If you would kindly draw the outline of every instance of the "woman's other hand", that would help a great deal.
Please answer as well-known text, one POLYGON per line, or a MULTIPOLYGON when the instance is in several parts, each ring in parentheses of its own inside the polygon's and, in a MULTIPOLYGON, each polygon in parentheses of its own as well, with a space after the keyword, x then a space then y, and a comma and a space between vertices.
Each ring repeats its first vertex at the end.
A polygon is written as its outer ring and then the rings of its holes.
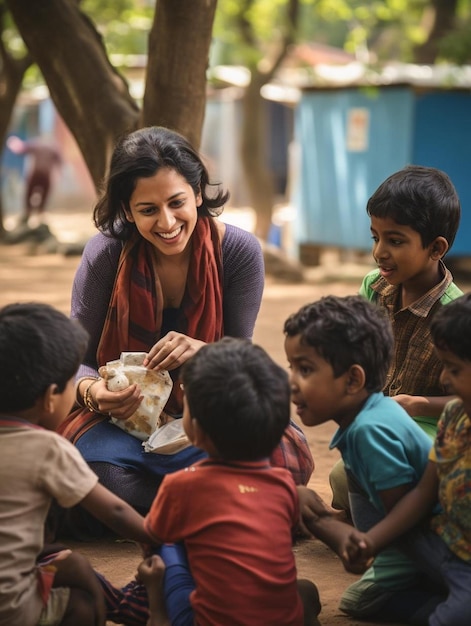
POLYGON ((204 342, 190 337, 181 333, 171 331, 163 337, 152 347, 143 363, 143 365, 149 369, 160 370, 173 370, 181 366, 205 344, 204 342))

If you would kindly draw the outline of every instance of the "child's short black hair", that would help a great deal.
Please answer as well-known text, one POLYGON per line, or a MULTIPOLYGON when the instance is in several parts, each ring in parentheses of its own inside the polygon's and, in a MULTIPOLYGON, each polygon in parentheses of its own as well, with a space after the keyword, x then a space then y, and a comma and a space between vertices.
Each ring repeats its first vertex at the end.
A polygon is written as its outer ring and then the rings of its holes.
POLYGON ((0 412, 4 413, 22 411, 33 407, 38 398, 43 394, 51 384, 56 384, 58 393, 64 390, 68 381, 74 376, 85 353, 88 341, 88 334, 78 323, 71 320, 65 315, 51 306, 43 303, 13 303, 0 308, 0 412))
POLYGON ((466 361, 471 361, 471 293, 467 293, 452 301, 439 309, 432 319, 430 328, 432 340, 435 346, 440 349, 450 351, 459 358, 466 361))
POLYGON ((453 184, 447 174, 437 168, 414 165, 410 165, 388 177, 378 188, 367 202, 367 215, 382 218, 389 217, 399 224, 409 226, 420 234, 423 248, 425 248, 438 237, 445 237, 450 249, 453 244, 460 220, 461 212, 460 200, 453 184))
POLYGON ((296 313, 292 314, 284 323, 284 332, 287 337, 299 336, 302 343, 315 349, 332 367, 336 378, 346 372, 350 366, 357 364, 363 367, 366 378, 365 389, 371 393, 383 390, 393 351, 393 336, 390 323, 382 309, 360 296, 326 296, 315 302, 304 306, 296 313))
POLYGON ((259 346, 252 344, 249 340, 226 337, 217 342, 203 346, 182 368, 182 381, 191 416, 197 420, 202 429, 211 439, 221 457, 225 460, 251 461, 269 456, 278 444, 290 418, 290 391, 287 372, 272 360, 270 356, 259 346))

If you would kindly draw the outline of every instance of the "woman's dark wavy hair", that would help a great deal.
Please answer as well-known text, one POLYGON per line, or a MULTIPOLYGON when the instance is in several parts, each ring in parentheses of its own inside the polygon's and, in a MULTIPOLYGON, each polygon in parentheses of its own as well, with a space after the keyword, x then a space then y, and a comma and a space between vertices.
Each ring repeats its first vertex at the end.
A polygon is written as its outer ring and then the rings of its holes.
POLYGON ((108 174, 104 184, 104 191, 94 210, 94 223, 99 230, 122 240, 128 239, 135 230, 135 225, 126 220, 126 211, 130 211, 129 203, 138 179, 154 176, 160 168, 172 168, 186 180, 196 194, 201 193, 203 202, 198 208, 198 216, 216 216, 220 214, 229 197, 229 192, 219 189, 219 184, 210 182, 208 171, 199 154, 183 136, 176 132, 163 127, 152 126, 140 129, 124 136, 117 142, 112 155, 108 174), (208 195, 209 187, 218 187, 215 195, 208 195))
POLYGON ((468 293, 450 302, 438 310, 432 319, 430 329, 432 340, 435 346, 439 349, 449 351, 464 361, 471 361, 471 293, 468 293))
POLYGON ((203 431, 209 435, 219 454, 226 461, 256 460, 269 456, 278 444, 290 420, 290 389, 286 370, 273 361, 264 349, 246 339, 226 337, 219 341, 205 345, 183 365, 181 374, 187 401, 192 418, 198 421, 203 431))
POLYGON ((454 241, 459 225, 461 214, 461 207, 459 197, 453 184, 446 173, 435 168, 416 165, 409 165, 388 177, 378 188, 367 202, 367 215, 382 218, 390 218, 399 224, 409 226, 420 234, 422 245, 424 249, 438 237, 444 237, 447 241, 450 249, 454 241))
POLYGON ((38 398, 42 396, 51 384, 56 384, 58 394, 63 392, 68 382, 75 374, 84 356, 88 342, 88 334, 78 322, 69 318, 61 312, 46 304, 34 303, 14 303, 0 309, 0 370, 2 374, 0 378, 0 410, 3 414, 26 410, 33 407, 38 398))
POLYGON ((358 364, 364 369, 366 378, 365 388, 369 393, 381 391, 385 384, 387 374, 393 353, 393 336, 391 324, 381 308, 360 296, 348 296, 344 297, 326 296, 315 302, 304 306, 296 313, 292 314, 284 323, 284 332, 286 336, 291 337, 299 335, 301 343, 312 347, 332 366, 335 377, 342 376, 353 364, 358 364))

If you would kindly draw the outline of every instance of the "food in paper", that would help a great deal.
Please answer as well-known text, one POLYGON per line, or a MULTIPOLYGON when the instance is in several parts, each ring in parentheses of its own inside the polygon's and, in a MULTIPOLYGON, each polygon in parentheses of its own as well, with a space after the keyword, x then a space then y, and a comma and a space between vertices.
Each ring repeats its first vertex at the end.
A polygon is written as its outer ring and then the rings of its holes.
POLYGON ((187 447, 191 444, 183 429, 183 419, 174 419, 169 417, 167 423, 157 428, 147 441, 142 444, 146 452, 151 452, 161 454, 174 454, 187 447))
POLYGON ((168 371, 160 371, 150 370, 144 367, 143 363, 146 353, 142 352, 122 352, 119 360, 110 361, 99 369, 99 374, 106 380, 107 388, 113 391, 123 390, 131 384, 137 383, 144 397, 139 407, 133 415, 125 420, 111 418, 112 422, 127 432, 144 441, 148 439, 150 435, 166 421, 166 414, 160 415, 170 395, 173 384, 168 371))

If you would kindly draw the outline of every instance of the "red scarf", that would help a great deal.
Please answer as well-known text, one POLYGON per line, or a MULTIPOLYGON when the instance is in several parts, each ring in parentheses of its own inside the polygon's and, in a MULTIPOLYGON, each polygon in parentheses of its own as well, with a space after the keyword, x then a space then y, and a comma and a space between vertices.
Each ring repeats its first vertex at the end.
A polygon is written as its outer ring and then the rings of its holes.
MULTIPOLYGON (((120 257, 115 284, 97 353, 97 363, 102 365, 111 360, 117 359, 122 351, 148 351, 160 337, 163 306, 163 297, 154 257, 152 245, 141 237, 126 242, 120 257)), ((223 336, 222 291, 222 255, 217 227, 211 218, 198 218, 192 238, 192 256, 188 272, 186 288, 182 303, 182 326, 179 330, 191 337, 208 343, 216 341, 223 336)))
MULTIPOLYGON (((152 244, 138 236, 128 240, 124 246, 119 260, 116 278, 97 352, 97 361, 99 366, 118 358, 123 351, 148 351, 161 336, 163 297, 152 244)), ((191 238, 192 256, 188 271, 186 287, 182 302, 179 332, 208 343, 216 341, 224 335, 223 323, 222 286, 223 280, 221 244, 217 226, 213 219, 199 217, 191 238)), ((106 418, 83 409, 79 413, 75 412, 61 428, 62 434, 74 441, 98 421, 106 418)), ((174 413, 182 410, 182 399, 179 385, 175 384, 165 410, 174 413)))

